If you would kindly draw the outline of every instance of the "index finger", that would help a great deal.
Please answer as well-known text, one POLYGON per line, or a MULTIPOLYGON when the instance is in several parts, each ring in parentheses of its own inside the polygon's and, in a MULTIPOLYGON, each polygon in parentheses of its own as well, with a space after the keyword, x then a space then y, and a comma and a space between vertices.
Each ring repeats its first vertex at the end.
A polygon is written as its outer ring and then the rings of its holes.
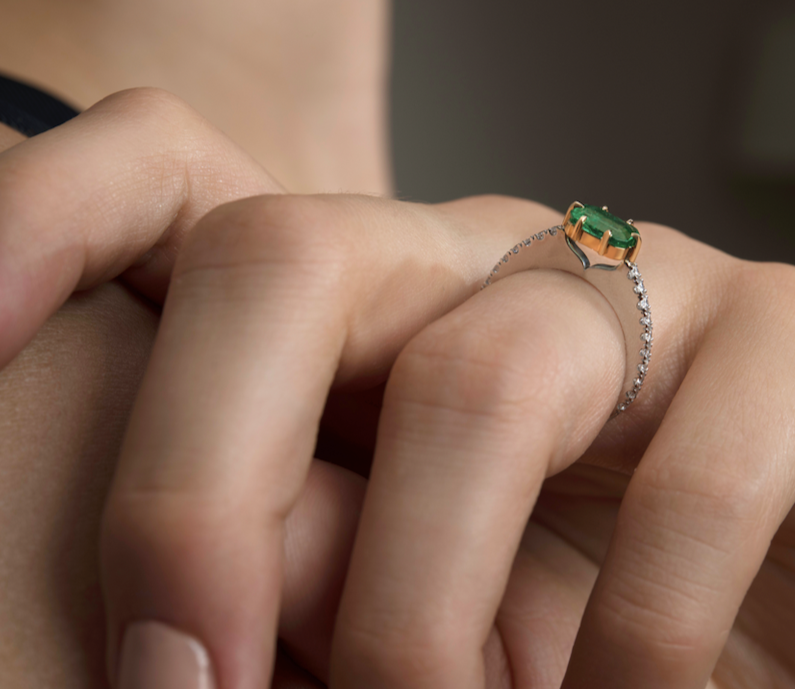
POLYGON ((136 88, 112 94, 63 125, 22 142, 0 154, 0 368, 11 360, 74 290, 91 287, 122 274, 129 285, 154 301, 162 302, 178 248, 187 232, 205 213, 222 203, 257 194, 284 192, 281 186, 251 157, 176 96, 157 88, 136 88))

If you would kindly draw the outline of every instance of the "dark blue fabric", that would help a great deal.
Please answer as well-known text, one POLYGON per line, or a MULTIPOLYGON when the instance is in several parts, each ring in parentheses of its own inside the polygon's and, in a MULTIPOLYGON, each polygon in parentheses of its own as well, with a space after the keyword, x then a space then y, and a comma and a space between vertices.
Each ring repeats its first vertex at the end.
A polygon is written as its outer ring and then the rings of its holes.
POLYGON ((0 122, 29 137, 36 135, 60 125, 78 115, 79 111, 66 103, 44 91, 29 84, 0 74, 0 122))

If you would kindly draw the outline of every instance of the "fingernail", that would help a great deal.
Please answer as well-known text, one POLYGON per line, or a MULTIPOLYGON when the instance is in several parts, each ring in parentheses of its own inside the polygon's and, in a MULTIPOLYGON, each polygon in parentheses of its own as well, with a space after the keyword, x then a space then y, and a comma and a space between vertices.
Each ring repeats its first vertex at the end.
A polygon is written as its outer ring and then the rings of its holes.
POLYGON ((121 650, 117 689, 215 689, 210 659, 205 647, 196 639, 160 622, 136 622, 127 627, 121 650))

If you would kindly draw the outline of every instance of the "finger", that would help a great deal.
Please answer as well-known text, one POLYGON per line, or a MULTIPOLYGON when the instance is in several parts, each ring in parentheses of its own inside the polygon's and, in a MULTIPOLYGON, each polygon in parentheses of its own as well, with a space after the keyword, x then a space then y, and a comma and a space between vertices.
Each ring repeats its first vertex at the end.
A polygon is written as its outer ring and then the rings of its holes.
POLYGON ((284 581, 278 630, 280 643, 299 666, 328 685, 328 670, 333 626, 349 561, 367 483, 365 479, 351 471, 325 461, 313 460, 300 496, 285 522, 285 551, 284 581))
MULTIPOLYGON (((284 585, 279 621, 279 653, 274 667, 273 689, 290 689, 281 685, 281 680, 298 681, 314 676, 325 687, 329 682, 329 665, 333 628, 364 498, 367 481, 356 473, 324 461, 314 460, 311 464, 304 488, 295 506, 285 521, 285 549, 284 585)), ((501 684, 510 673, 505 650, 498 634, 492 633, 484 651, 487 676, 494 679, 488 686, 501 689, 512 685, 501 684)), ((572 566, 572 557, 564 558, 563 579, 577 579, 577 562, 572 566)), ((534 555, 548 551, 549 535, 544 542, 534 538, 534 555)), ((524 571, 544 569, 542 562, 531 562, 528 556, 524 571)), ((505 624, 513 623, 515 615, 510 610, 505 624)), ((571 635, 572 641, 580 618, 578 614, 571 635)), ((572 589, 564 583, 559 593, 566 595, 563 589, 572 589)))
MULTIPOLYGON (((275 664, 273 687, 281 689, 276 680, 296 667, 328 686, 332 633, 368 481, 353 472, 328 462, 313 460, 303 491, 285 522, 285 550, 284 585, 279 621, 279 645, 281 652, 275 664)), ((540 527, 529 525, 524 556, 520 567, 512 573, 513 590, 512 606, 504 605, 503 625, 517 627, 514 637, 537 646, 551 634, 557 638, 564 633, 564 651, 573 640, 593 579, 590 568, 576 552, 564 547, 540 527), (536 594, 526 589, 536 587, 539 582, 552 584, 536 594), (561 564, 551 570, 548 561, 561 564), (551 587, 554 601, 549 600, 551 587)), ((493 630, 484 648, 486 675, 491 681, 486 686, 494 689, 513 686, 504 682, 511 675, 505 645, 499 635, 493 630)), ((527 670, 539 678, 549 676, 549 657, 558 650, 556 642, 537 650, 538 663, 528 664, 527 670)), ((565 656, 556 687, 560 684, 568 655, 565 656)), ((509 663, 526 654, 522 648, 509 663)), ((540 680, 530 686, 547 689, 540 680)))
POLYGON ((142 88, 115 93, 61 126, 16 145, 0 156, 0 368, 13 358, 74 290, 87 288, 124 273, 129 284, 151 299, 162 301, 179 244, 198 219, 218 204, 250 195, 282 192, 280 185, 247 154, 178 98, 160 89, 142 88))
POLYGON ((791 362, 779 356, 789 345, 776 295, 795 284, 791 267, 764 266, 747 272, 767 271, 765 295, 739 271, 734 278, 735 294, 743 294, 751 284, 756 290, 751 298, 726 300, 717 324, 709 331, 696 358, 628 487, 608 553, 585 613, 564 685, 565 689, 642 687, 650 689, 704 689, 725 643, 742 600, 764 558, 775 531, 794 503, 791 427, 795 373, 791 362))
MULTIPOLYGON (((387 689, 445 687, 481 689, 486 679, 482 650, 491 632, 520 541, 543 479, 579 458, 606 420, 623 382, 625 360, 623 331, 607 300, 583 280, 561 271, 533 270, 507 277, 424 329, 400 354, 387 384, 372 471, 336 625, 332 649, 331 685, 343 689, 373 685, 387 689)), ((516 676, 516 686, 527 686, 528 676, 516 676)))
MULTIPOLYGON (((434 209, 369 197, 254 197, 222 206, 202 218, 183 247, 173 277, 153 353, 131 419, 104 517, 101 545, 108 618, 109 672, 114 680, 123 631, 138 621, 155 621, 186 634, 207 646, 201 661, 212 667, 221 688, 259 686, 269 681, 283 568, 283 521, 295 503, 309 465, 320 416, 330 385, 381 379, 406 340, 432 320, 468 298, 490 259, 478 255, 479 246, 463 224, 434 209)), ((516 202, 526 210, 534 204, 516 202)))

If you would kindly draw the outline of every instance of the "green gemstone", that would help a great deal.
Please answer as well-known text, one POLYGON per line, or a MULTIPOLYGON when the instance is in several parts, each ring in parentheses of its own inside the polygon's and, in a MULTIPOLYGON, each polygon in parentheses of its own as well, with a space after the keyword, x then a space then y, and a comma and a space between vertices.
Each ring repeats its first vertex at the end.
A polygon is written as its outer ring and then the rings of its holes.
POLYGON ((577 207, 571 210, 570 223, 575 224, 583 214, 587 217, 583 225, 583 231, 599 239, 603 236, 604 232, 609 229, 613 235, 607 244, 620 248, 628 249, 634 246, 636 241, 632 234, 638 230, 611 213, 593 205, 585 205, 583 208, 577 207))

